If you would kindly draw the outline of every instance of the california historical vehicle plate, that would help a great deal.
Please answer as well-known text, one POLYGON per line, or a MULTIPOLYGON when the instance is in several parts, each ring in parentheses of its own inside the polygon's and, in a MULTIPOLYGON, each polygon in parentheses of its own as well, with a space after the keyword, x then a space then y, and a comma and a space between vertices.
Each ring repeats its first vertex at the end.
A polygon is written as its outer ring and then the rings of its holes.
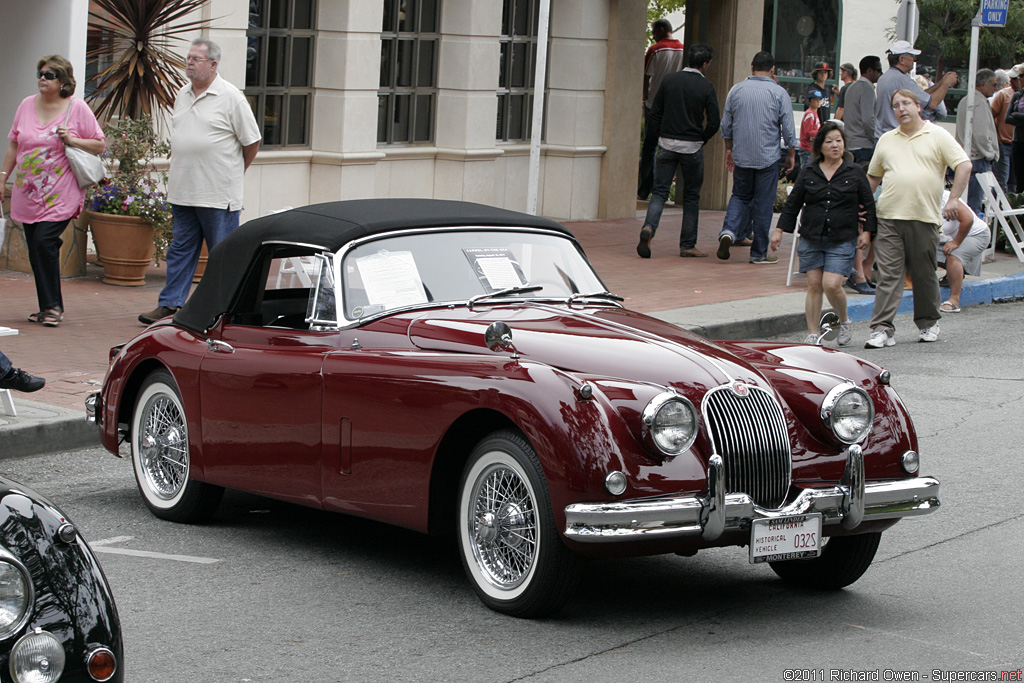
POLYGON ((814 513, 771 519, 756 519, 752 521, 751 538, 749 549, 749 559, 751 563, 771 562, 795 559, 804 559, 819 556, 821 552, 821 533, 822 517, 820 513, 814 513))

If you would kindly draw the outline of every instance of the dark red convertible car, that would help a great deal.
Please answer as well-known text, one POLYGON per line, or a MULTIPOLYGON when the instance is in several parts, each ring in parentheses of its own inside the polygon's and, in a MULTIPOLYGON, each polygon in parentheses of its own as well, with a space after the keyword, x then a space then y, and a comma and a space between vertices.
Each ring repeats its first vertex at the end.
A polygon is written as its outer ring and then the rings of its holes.
POLYGON ((225 487, 435 533, 454 533, 471 584, 487 606, 515 616, 537 616, 556 610, 572 593, 581 557, 684 553, 717 546, 747 546, 749 562, 766 562, 781 578, 806 586, 841 588, 860 578, 873 559, 882 532, 902 518, 938 508, 939 481, 919 475, 918 443, 911 419, 882 368, 815 345, 769 342, 712 342, 656 319, 626 310, 596 275, 572 234, 554 221, 474 204, 438 200, 384 199, 319 204, 252 220, 211 251, 206 275, 182 310, 111 351, 111 366, 101 392, 90 398, 88 409, 109 451, 128 441, 142 499, 156 516, 179 522, 198 522, 212 515, 225 487))

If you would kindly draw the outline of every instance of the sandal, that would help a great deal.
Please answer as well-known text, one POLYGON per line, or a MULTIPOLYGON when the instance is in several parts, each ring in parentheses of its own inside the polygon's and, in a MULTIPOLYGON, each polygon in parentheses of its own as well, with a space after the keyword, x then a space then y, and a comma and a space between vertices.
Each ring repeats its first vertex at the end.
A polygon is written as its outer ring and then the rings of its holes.
POLYGON ((946 300, 941 304, 939 308, 940 312, 947 313, 957 313, 961 311, 961 308, 950 301, 946 300))
POLYGON ((50 327, 57 327, 63 319, 63 312, 59 311, 49 310, 50 311, 41 312, 40 322, 45 326, 50 327))
POLYGON ((38 323, 42 322, 42 320, 45 314, 45 311, 39 311, 28 316, 27 319, 29 322, 38 323))

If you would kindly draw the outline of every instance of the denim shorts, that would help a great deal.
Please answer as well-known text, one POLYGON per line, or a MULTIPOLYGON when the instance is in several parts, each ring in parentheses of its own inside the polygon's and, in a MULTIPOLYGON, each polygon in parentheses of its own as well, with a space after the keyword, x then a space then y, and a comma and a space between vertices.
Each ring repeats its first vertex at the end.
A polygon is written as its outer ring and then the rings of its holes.
POLYGON ((798 244, 799 266, 799 272, 804 273, 812 270, 819 269, 844 276, 850 275, 853 271, 853 267, 856 250, 856 241, 833 242, 829 240, 814 240, 801 237, 798 244))

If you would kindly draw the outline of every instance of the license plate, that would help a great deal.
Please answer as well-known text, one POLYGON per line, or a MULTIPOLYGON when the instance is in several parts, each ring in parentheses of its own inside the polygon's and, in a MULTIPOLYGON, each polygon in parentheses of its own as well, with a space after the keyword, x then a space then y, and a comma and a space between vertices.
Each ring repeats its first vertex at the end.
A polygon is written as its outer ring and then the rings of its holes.
POLYGON ((756 519, 752 521, 751 539, 749 549, 749 563, 758 563, 818 557, 821 552, 821 531, 822 517, 820 513, 814 513, 771 519, 756 519))

